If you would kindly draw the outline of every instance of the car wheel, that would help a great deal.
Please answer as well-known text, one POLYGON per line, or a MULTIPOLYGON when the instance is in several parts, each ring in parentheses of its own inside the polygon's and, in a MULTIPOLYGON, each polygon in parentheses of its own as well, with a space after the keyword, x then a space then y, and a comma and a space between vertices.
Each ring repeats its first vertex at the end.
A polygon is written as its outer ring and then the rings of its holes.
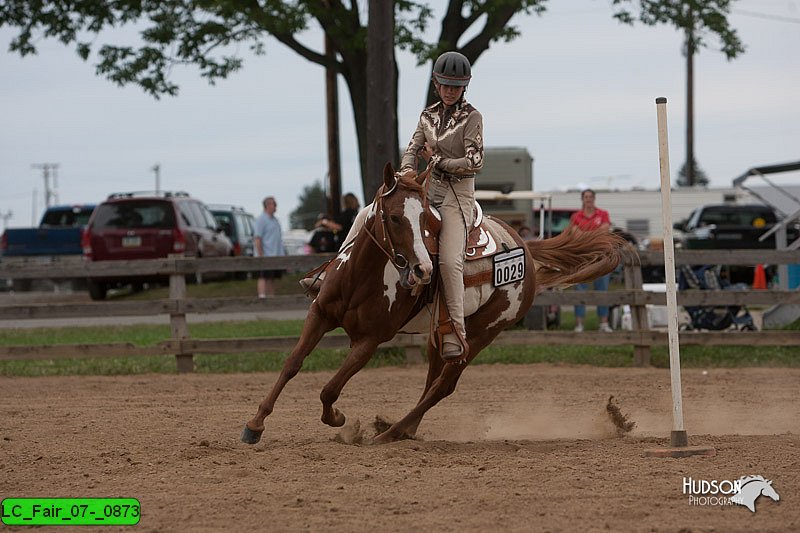
POLYGON ((90 280, 87 284, 89 293, 92 300, 105 300, 107 293, 107 287, 105 284, 96 282, 90 280))

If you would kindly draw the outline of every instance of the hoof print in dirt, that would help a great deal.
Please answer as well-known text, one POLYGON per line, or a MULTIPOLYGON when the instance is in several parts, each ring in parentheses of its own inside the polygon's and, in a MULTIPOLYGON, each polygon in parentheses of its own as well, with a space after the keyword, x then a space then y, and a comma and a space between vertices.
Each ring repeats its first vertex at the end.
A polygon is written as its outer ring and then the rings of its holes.
POLYGON ((352 425, 347 425, 343 426, 333 439, 336 442, 345 444, 358 445, 363 444, 365 440, 364 435, 364 431, 361 427, 360 420, 356 420, 352 425))
POLYGON ((609 397, 606 407, 606 410, 615 428, 617 436, 623 436, 631 432, 635 428, 636 424, 635 422, 629 419, 630 414, 622 414, 621 410, 613 395, 609 397))

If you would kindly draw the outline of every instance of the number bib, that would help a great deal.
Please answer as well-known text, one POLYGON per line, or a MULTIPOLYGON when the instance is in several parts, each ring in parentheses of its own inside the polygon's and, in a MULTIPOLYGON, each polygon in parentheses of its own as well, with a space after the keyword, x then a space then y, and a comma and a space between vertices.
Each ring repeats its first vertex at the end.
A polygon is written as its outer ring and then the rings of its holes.
POLYGON ((498 287, 523 280, 525 276, 525 254, 523 248, 519 247, 504 253, 497 254, 493 256, 493 286, 498 287))

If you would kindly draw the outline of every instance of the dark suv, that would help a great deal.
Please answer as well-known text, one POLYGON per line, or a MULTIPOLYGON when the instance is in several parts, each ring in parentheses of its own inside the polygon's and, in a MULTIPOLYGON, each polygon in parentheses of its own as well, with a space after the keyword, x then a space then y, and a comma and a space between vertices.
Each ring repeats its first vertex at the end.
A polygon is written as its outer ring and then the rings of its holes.
POLYGON ((254 216, 240 207, 225 205, 209 205, 209 209, 215 218, 219 226, 233 243, 233 255, 238 256, 254 256, 254 236, 255 220, 254 216))
MULTIPOLYGON (((774 210, 770 207, 759 204, 719 204, 717 205, 706 205, 695 209, 686 221, 675 223, 675 228, 685 233, 680 245, 690 249, 775 249, 775 236, 759 241, 760 237, 775 225, 778 219, 774 210)), ((789 228, 789 243, 796 235, 796 228, 789 228)))
MULTIPOLYGON (((164 192, 160 193, 117 193, 111 195, 95 209, 83 234, 82 243, 84 258, 93 261, 151 259, 163 258, 171 254, 183 254, 189 257, 219 257, 232 255, 234 246, 218 225, 215 218, 204 204, 183 192, 164 192)), ((109 288, 130 284, 139 285, 144 282, 167 281, 162 278, 125 276, 127 277, 91 278, 88 283, 90 295, 95 300, 104 299, 109 288)))

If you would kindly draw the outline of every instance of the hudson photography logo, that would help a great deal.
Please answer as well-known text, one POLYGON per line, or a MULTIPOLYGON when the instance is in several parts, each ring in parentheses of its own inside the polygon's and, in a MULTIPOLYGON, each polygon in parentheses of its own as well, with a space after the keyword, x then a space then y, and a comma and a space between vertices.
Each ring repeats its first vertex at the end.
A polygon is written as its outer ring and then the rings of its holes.
POLYGON ((751 512, 755 512, 756 500, 762 495, 770 498, 776 502, 780 500, 780 496, 772 485, 772 480, 768 480, 759 474, 755 476, 743 476, 736 480, 714 480, 683 478, 682 486, 683 494, 688 495, 690 505, 711 506, 741 505, 748 508, 751 512))

